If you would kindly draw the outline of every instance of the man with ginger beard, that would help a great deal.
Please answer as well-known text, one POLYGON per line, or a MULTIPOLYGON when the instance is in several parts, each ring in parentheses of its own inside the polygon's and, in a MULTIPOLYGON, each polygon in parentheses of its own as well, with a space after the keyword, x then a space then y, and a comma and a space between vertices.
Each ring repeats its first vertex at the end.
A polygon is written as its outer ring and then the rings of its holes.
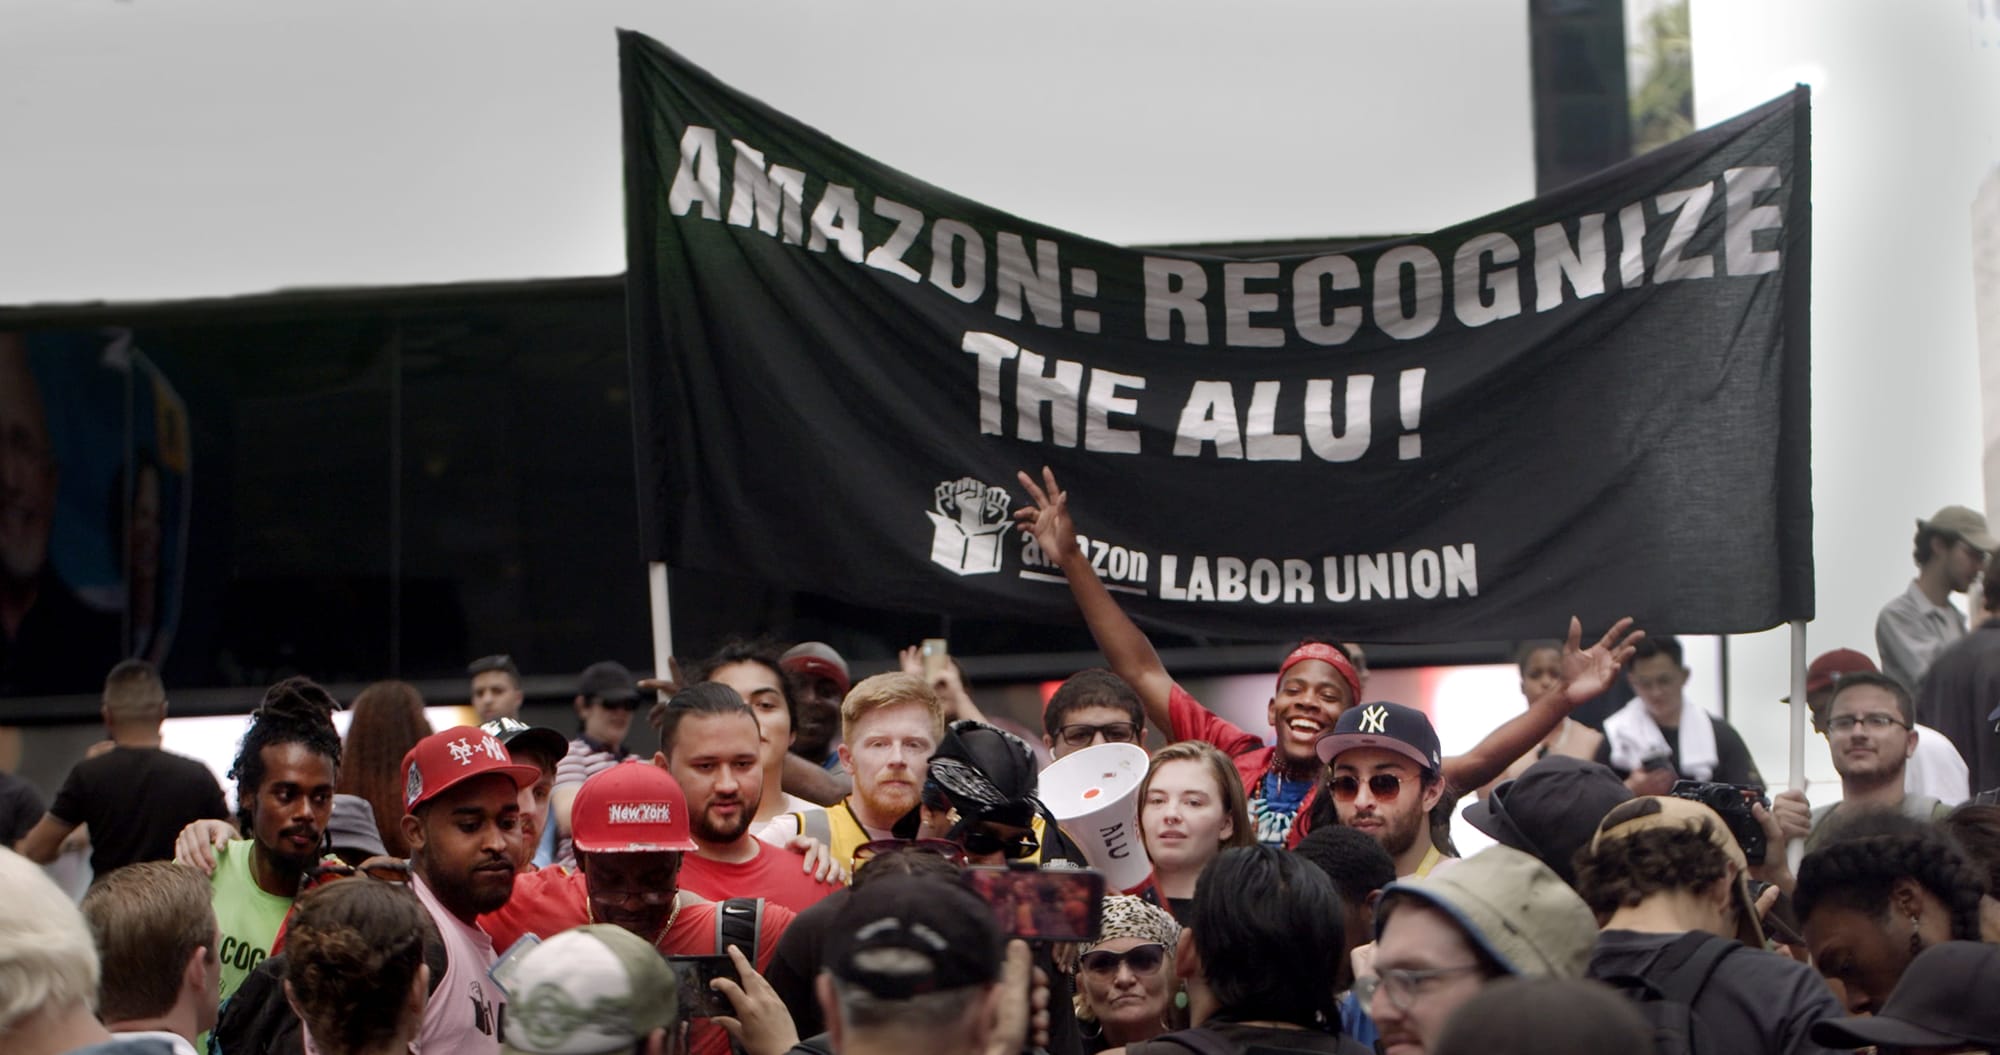
POLYGON ((894 837, 894 825, 918 806, 929 759, 945 733, 944 708, 934 692, 918 676, 897 672, 872 676, 855 685, 841 705, 843 741, 837 748, 843 766, 853 778, 853 792, 833 807, 786 815, 773 823, 774 827, 789 819, 799 831, 830 847, 835 861, 852 871, 855 851, 866 842, 894 837))
POLYGON ((541 778, 538 767, 514 763, 494 735, 474 727, 456 727, 423 738, 403 759, 405 815, 400 824, 411 851, 411 887, 438 927, 447 951, 447 966, 427 1005, 417 1045, 428 1055, 491 1055, 499 1050, 501 1019, 507 996, 487 975, 496 960, 492 942, 476 922, 479 916, 507 905, 515 884, 517 855, 524 840, 519 792, 541 778))

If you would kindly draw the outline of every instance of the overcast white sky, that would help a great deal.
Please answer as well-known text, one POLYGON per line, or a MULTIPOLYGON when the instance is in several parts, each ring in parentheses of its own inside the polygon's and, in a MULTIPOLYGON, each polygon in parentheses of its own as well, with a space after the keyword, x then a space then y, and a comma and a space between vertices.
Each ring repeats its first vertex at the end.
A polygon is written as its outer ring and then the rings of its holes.
POLYGON ((1477 0, 1116 0, 965 5, 893 0, 696 5, 654 2, 477 0, 296 2, 261 0, 11 0, 0 24, 0 241, 0 304, 212 295, 303 285, 398 283, 605 274, 623 271, 615 27, 646 31, 761 100, 931 183, 1045 223, 1119 243, 1273 238, 1428 230, 1533 196, 1526 4, 1477 0))

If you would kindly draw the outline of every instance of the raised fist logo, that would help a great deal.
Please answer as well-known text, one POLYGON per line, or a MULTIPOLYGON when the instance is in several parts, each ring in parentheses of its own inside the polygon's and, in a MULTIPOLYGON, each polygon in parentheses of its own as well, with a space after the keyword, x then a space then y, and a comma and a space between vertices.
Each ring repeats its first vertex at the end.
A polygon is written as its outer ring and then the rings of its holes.
POLYGON ((1000 569, 1002 554, 999 542, 1010 524, 1008 513, 1012 497, 1004 488, 989 486, 973 477, 940 482, 934 489, 933 509, 926 514, 934 524, 932 561, 960 575, 997 573, 1000 569))
POLYGON ((975 478, 966 477, 955 481, 942 482, 935 488, 934 507, 941 516, 955 520, 967 534, 982 533, 1006 522, 1011 497, 1003 488, 989 487, 975 478))

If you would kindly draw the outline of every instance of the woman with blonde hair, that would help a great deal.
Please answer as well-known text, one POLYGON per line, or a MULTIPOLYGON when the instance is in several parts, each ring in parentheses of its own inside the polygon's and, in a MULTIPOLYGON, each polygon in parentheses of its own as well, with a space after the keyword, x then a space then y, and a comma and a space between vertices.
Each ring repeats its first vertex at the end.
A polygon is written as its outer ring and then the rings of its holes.
POLYGON ((1180 1003, 1173 956, 1181 928, 1167 912, 1136 897, 1115 894, 1105 898, 1099 938, 1080 947, 1073 1001, 1087 1054, 1150 1040, 1186 1025, 1186 1014, 1180 1003))
POLYGON ((1153 866, 1154 880, 1176 919, 1185 921, 1202 869, 1227 848, 1253 845, 1256 835, 1249 818, 1246 793, 1231 760, 1212 745, 1201 741, 1180 741, 1156 751, 1139 790, 1139 826, 1144 847, 1153 866))

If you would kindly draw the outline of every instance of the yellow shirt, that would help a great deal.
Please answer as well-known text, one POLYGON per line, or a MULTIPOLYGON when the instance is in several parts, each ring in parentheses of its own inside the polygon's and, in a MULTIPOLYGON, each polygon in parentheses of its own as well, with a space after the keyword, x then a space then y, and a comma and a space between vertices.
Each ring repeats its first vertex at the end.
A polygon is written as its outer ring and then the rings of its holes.
POLYGON ((1413 875, 1420 878, 1427 876, 1438 863, 1446 859, 1434 844, 1429 849, 1417 868, 1413 875))
MULTIPOLYGON (((841 862, 851 873, 857 866, 854 860, 855 851, 873 838, 862 825, 846 798, 832 807, 784 815, 792 820, 800 833, 827 843, 834 860, 841 862)), ((1031 822, 1031 828, 1039 842, 1045 839, 1045 820, 1037 815, 1031 822)), ((1038 848, 1037 852, 1024 860, 1028 863, 1039 864, 1042 859, 1042 850, 1038 848)))

